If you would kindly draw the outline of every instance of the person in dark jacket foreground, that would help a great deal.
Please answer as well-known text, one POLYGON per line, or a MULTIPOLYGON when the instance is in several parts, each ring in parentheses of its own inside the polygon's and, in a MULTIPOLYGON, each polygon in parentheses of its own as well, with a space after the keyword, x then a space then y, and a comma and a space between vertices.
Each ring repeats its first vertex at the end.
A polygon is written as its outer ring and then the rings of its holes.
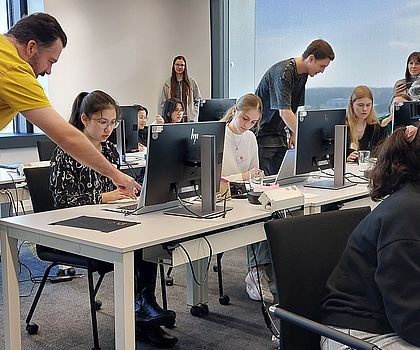
MULTIPOLYGON (((377 164, 373 170, 370 182, 371 198, 375 201, 385 199, 358 226, 351 235, 340 261, 327 282, 328 293, 322 304, 322 319, 323 323, 375 344, 382 349, 419 349, 420 345, 420 227, 419 223, 420 207, 420 136, 415 127, 399 128, 384 142, 379 151, 377 164)), ((321 338, 321 346, 323 350, 348 349, 346 347, 326 338, 321 338)))

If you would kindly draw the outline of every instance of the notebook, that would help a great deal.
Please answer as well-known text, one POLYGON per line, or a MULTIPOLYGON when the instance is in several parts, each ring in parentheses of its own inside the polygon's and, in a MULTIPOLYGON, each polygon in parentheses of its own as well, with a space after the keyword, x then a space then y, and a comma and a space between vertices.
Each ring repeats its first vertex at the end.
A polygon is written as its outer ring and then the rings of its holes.
POLYGON ((281 165, 277 174, 278 175, 268 176, 264 177, 263 184, 271 184, 286 185, 294 183, 306 181, 309 176, 308 174, 300 175, 294 175, 295 161, 295 149, 288 149, 284 157, 281 165))

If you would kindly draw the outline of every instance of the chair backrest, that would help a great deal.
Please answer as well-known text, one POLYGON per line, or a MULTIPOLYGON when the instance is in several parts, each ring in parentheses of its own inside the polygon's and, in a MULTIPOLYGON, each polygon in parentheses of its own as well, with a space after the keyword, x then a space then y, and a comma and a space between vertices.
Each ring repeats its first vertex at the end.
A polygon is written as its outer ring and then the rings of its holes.
POLYGON ((44 139, 46 140, 38 140, 36 141, 39 159, 39 161, 49 161, 51 158, 55 149, 57 146, 53 141, 49 139, 44 139))
POLYGON ((50 166, 46 166, 44 167, 29 167, 23 169, 31 199, 33 209, 35 213, 40 212, 46 211, 54 209, 54 200, 49 187, 50 166))
MULTIPOLYGON (((321 301, 326 295, 326 281, 335 267, 338 263, 346 245, 349 236, 359 223, 370 211, 370 207, 333 211, 317 214, 295 217, 272 221, 265 224, 265 230, 272 260, 273 268, 280 307, 315 321, 319 321, 319 314, 321 301)), ((281 321, 281 349, 286 350, 313 349, 319 349, 320 336, 283 321, 281 321)))

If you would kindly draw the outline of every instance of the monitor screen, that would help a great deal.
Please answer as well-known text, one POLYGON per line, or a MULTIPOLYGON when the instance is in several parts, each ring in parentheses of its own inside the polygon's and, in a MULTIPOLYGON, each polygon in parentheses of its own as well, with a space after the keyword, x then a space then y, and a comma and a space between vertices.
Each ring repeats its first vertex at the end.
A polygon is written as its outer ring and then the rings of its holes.
POLYGON ((119 127, 113 131, 108 140, 116 145, 118 150, 122 149, 122 159, 125 160, 125 153, 136 152, 138 151, 138 111, 136 106, 120 106, 122 123, 121 122, 119 127), (118 135, 120 132, 120 138, 118 135))
POLYGON ((346 109, 333 109, 331 110, 310 110, 298 112, 297 119, 296 153, 295 170, 295 175, 303 174, 322 169, 333 168, 334 164, 334 149, 335 125, 346 125, 346 109))
POLYGON ((236 99, 202 99, 200 101, 199 110, 198 121, 202 122, 205 121, 219 121, 223 117, 227 110, 233 106, 236 102, 236 99))
POLYGON ((411 125, 415 123, 420 121, 420 101, 412 101, 408 102, 398 103, 394 106, 394 116, 393 120, 392 129, 393 130, 398 127, 411 125))
POLYGON ((149 126, 149 140, 145 175, 140 198, 139 209, 144 212, 173 207, 178 205, 177 197, 184 198, 194 197, 201 193, 201 139, 203 135, 215 135, 215 166, 216 174, 215 183, 218 188, 220 181, 226 123, 220 122, 196 123, 157 124, 149 126))
POLYGON ((326 173, 320 175, 328 179, 316 181, 309 181, 303 186, 336 190, 355 185, 355 182, 345 181, 346 155, 347 137, 346 114, 346 109, 334 109, 332 110, 317 110, 299 111, 297 114, 297 129, 296 148, 295 175, 299 175, 315 171, 329 168, 333 169, 334 175, 326 173))

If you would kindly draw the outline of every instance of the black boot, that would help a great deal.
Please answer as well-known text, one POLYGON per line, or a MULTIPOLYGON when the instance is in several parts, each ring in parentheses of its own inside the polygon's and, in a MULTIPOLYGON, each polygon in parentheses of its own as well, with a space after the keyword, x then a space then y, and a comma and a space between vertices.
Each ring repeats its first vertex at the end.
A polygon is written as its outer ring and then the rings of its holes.
POLYGON ((144 327, 136 327, 136 340, 149 344, 155 347, 162 348, 171 348, 176 344, 178 339, 164 331, 161 327, 157 326, 148 326, 144 327))
POLYGON ((175 324, 175 320, 176 316, 175 312, 171 310, 165 310, 160 307, 156 300, 155 294, 151 292, 148 287, 144 287, 140 294, 136 298, 135 305, 136 323, 139 323, 139 327, 146 326, 152 324, 156 326, 164 326, 171 327, 175 324))

